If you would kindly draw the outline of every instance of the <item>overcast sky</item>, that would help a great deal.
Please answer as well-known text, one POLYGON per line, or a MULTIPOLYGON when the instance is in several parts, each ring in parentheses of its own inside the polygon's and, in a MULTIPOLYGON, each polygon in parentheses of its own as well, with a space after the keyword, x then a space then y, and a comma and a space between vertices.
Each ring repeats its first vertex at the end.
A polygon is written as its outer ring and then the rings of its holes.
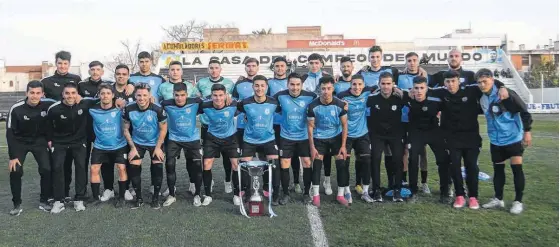
POLYGON ((415 0, 383 1, 329 0, 235 1, 215 0, 211 1, 95 0, 0 0, 0 59, 5 59, 7 65, 33 65, 45 60, 53 62, 55 51, 63 49, 73 52, 73 65, 94 60, 102 60, 121 50, 119 41, 127 39, 134 41, 140 38, 147 48, 163 41, 164 33, 160 27, 182 23, 193 18, 213 24, 233 23, 244 33, 263 28, 272 28, 273 32, 284 33, 287 26, 310 25, 322 25, 323 34, 344 34, 346 38, 375 38, 380 41, 411 41, 415 38, 430 38, 439 37, 458 28, 468 28, 470 22, 474 33, 495 34, 507 33, 510 40, 514 40, 516 45, 524 43, 530 48, 547 43, 549 38, 557 40, 559 25, 558 0, 505 1, 473 0, 468 1, 444 0, 415 0))

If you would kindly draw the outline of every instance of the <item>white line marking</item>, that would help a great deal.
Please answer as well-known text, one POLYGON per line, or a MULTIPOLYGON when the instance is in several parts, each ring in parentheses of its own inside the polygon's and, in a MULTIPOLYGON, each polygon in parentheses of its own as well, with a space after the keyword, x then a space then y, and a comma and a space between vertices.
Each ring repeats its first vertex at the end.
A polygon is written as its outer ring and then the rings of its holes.
POLYGON ((322 222, 320 216, 319 211, 315 206, 311 205, 307 205, 307 215, 310 223, 312 236, 313 240, 313 243, 315 247, 328 247, 328 241, 325 234, 322 222))

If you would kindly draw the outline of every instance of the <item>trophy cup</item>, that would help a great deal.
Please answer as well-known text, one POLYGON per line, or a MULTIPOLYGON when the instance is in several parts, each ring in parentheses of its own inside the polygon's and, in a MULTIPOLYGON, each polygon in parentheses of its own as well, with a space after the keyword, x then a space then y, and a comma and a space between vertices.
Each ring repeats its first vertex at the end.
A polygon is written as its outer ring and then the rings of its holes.
MULTIPOLYGON (((272 191, 272 164, 265 161, 247 161, 239 164, 238 177, 241 178, 241 171, 248 173, 250 180, 250 184, 248 193, 250 193, 248 197, 249 198, 248 205, 249 214, 248 216, 246 211, 242 196, 240 196, 241 200, 240 209, 241 214, 249 218, 249 216, 263 216, 265 214, 264 207, 264 199, 260 193, 260 184, 259 180, 262 175, 268 170, 269 176, 269 191, 272 191)), ((277 215, 272 211, 271 202, 273 198, 270 198, 269 202, 268 210, 271 218, 277 215)), ((242 188, 240 178, 239 183, 239 188, 242 188)))

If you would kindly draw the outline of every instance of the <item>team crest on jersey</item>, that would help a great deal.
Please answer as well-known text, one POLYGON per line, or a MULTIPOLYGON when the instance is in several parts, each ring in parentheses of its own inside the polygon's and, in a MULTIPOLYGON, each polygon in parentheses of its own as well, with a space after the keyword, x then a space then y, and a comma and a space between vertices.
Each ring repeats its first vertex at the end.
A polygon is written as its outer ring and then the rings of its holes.
POLYGON ((427 111, 429 109, 425 106, 423 107, 422 108, 423 111, 427 111))
POLYGON ((270 114, 270 110, 269 109, 265 109, 265 112, 264 110, 265 115, 269 115, 270 114))
POLYGON ((492 106, 492 110, 494 113, 498 113, 500 110, 498 106, 497 105, 493 105, 495 106, 492 106))
POLYGON ((379 105, 375 105, 376 110, 377 109, 380 109, 379 105))
POLYGON ((462 83, 465 81, 465 78, 461 78, 459 79, 461 84, 462 83))
POLYGON ((90 95, 89 91, 85 90, 84 93, 88 95, 90 95))
POLYGON ((189 108, 187 108, 186 111, 187 114, 190 114, 191 113, 191 109, 189 108))
POLYGON ((463 97, 462 100, 463 102, 467 102, 468 98, 467 97, 463 97))
POLYGON ((61 86, 57 83, 54 83, 54 86, 59 87, 61 86))
POLYGON ((333 116, 337 115, 336 114, 335 110, 331 110, 331 115, 333 116))
POLYGON ((305 106, 305 102, 301 101, 299 103, 300 107, 304 107, 305 106))
POLYGON ((397 107, 398 106, 394 105, 390 108, 394 111, 396 111, 397 107))
POLYGON ((114 117, 112 118, 116 117, 116 112, 111 112, 111 117, 114 117))
POLYGON ((46 111, 42 111, 41 113, 41 117, 45 117, 47 115, 46 111))
POLYGON ((30 120, 28 116, 24 115, 24 120, 30 120))
POLYGON ((81 108, 79 111, 78 109, 78 115, 82 115, 83 111, 81 108))
POLYGON ((224 114, 225 117, 229 117, 230 113, 227 111, 225 111, 224 114))
POLYGON ((63 115, 60 115, 61 120, 62 119, 66 119, 67 118, 63 115))
POLYGON ((150 80, 149 83, 150 86, 153 86, 155 84, 154 81, 155 80, 150 80))
POLYGON ((152 121, 152 116, 148 115, 147 118, 148 121, 152 121))

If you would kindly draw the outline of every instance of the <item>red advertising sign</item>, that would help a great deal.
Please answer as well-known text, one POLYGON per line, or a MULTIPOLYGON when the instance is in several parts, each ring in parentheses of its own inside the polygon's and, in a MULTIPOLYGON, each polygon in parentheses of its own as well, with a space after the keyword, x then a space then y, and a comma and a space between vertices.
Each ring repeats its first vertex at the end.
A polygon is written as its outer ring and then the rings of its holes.
POLYGON ((287 40, 287 48, 347 48, 366 47, 370 47, 375 45, 375 39, 333 39, 329 40, 287 40))

